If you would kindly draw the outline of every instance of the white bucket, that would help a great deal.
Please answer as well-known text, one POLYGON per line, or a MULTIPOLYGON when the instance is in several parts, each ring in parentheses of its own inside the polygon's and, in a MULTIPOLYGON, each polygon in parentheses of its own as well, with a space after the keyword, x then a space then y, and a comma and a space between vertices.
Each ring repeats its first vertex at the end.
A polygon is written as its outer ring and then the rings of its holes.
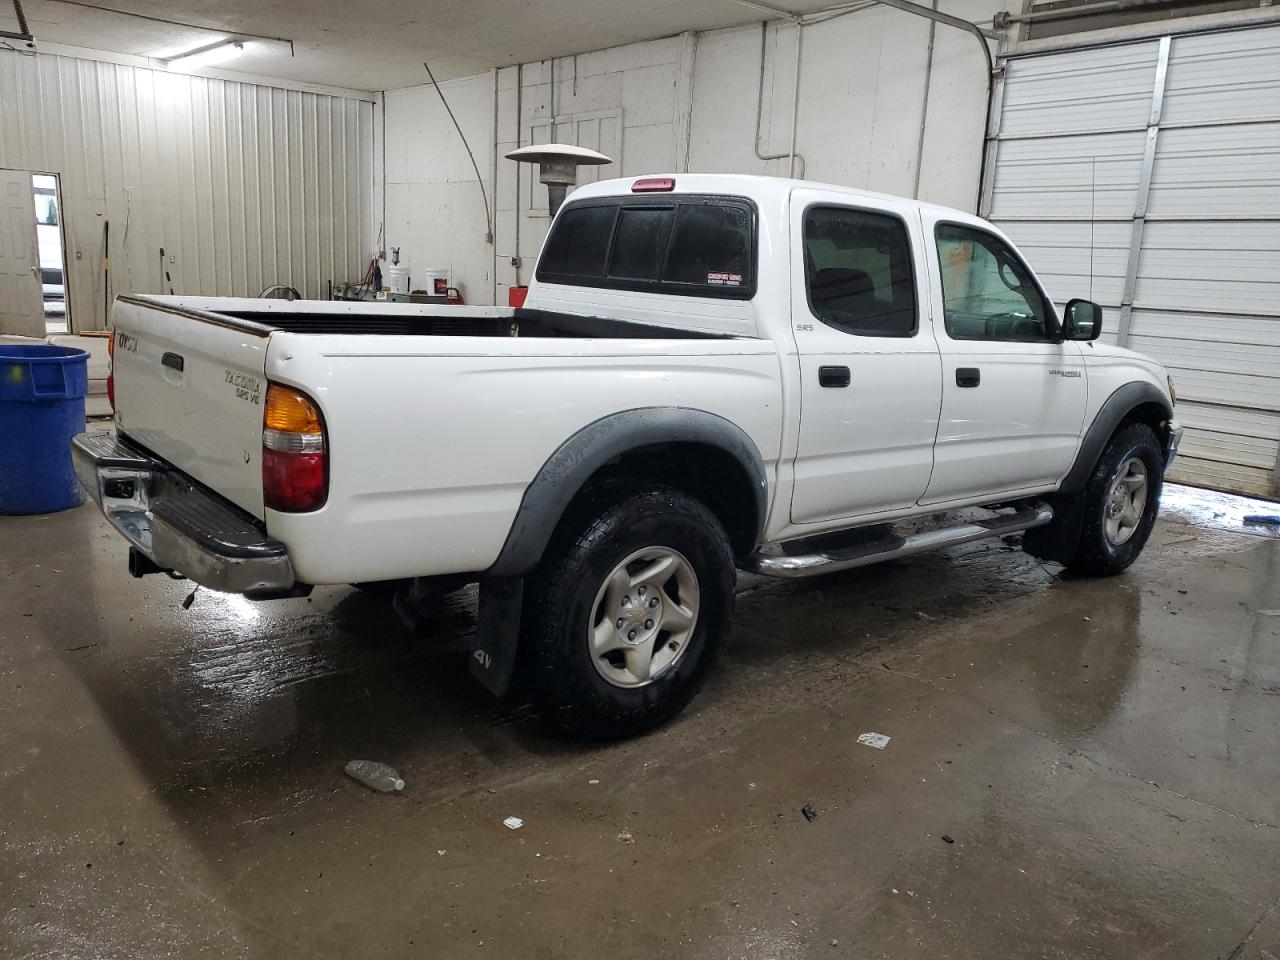
POLYGON ((447 296, 450 283, 448 270, 442 269, 425 269, 419 272, 416 288, 431 296, 447 296))
POLYGON ((410 289, 410 276, 408 264, 402 263, 388 266, 386 277, 389 289, 395 293, 408 294, 410 289))

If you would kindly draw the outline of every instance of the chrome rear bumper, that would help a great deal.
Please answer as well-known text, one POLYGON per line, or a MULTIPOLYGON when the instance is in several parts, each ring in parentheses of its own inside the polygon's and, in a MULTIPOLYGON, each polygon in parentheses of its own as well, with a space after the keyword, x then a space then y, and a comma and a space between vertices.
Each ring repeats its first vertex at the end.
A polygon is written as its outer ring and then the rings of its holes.
POLYGON ((196 484, 184 474, 109 433, 83 433, 72 439, 73 461, 78 478, 112 524, 134 548, 162 570, 174 572, 211 589, 254 596, 278 596, 301 592, 284 544, 267 536, 252 517, 196 484))

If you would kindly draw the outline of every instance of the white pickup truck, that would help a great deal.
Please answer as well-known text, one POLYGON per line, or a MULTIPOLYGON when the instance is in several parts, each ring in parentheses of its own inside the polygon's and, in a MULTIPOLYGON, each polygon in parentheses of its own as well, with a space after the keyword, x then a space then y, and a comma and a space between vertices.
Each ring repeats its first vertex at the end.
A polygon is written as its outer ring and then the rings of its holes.
POLYGON ((788 577, 822 574, 976 539, 1025 531, 1024 548, 1084 574, 1117 574, 1137 558, 1156 518, 1163 475, 1179 445, 1172 383, 1157 362, 1099 341, 1101 308, 1072 299, 1062 315, 1012 243, 989 223, 956 210, 834 186, 771 178, 687 174, 601 182, 578 189, 555 217, 523 309, 148 296, 119 297, 113 312, 115 434, 80 435, 72 447, 82 482, 128 542, 134 575, 164 571, 258 599, 301 595, 320 583, 480 584, 472 673, 501 695, 519 668, 563 727, 589 738, 623 737, 674 716, 697 691, 730 627, 736 570, 788 577))

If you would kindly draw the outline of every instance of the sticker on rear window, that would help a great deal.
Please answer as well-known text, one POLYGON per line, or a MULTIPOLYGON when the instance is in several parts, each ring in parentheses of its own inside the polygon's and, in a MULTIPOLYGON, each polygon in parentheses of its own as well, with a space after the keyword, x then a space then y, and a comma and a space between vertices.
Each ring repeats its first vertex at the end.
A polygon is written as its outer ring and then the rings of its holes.
POLYGON ((707 284, 720 285, 737 286, 741 284, 743 275, 731 273, 715 272, 711 272, 707 274, 707 284))

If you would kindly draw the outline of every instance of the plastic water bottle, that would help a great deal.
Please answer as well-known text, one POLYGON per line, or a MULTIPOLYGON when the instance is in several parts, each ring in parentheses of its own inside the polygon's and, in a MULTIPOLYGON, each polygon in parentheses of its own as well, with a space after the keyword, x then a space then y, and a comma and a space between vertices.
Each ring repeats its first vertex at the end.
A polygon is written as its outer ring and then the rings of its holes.
POLYGON ((384 764, 368 760, 352 760, 345 765, 346 774, 374 790, 386 793, 403 790, 405 783, 396 770, 384 764))

